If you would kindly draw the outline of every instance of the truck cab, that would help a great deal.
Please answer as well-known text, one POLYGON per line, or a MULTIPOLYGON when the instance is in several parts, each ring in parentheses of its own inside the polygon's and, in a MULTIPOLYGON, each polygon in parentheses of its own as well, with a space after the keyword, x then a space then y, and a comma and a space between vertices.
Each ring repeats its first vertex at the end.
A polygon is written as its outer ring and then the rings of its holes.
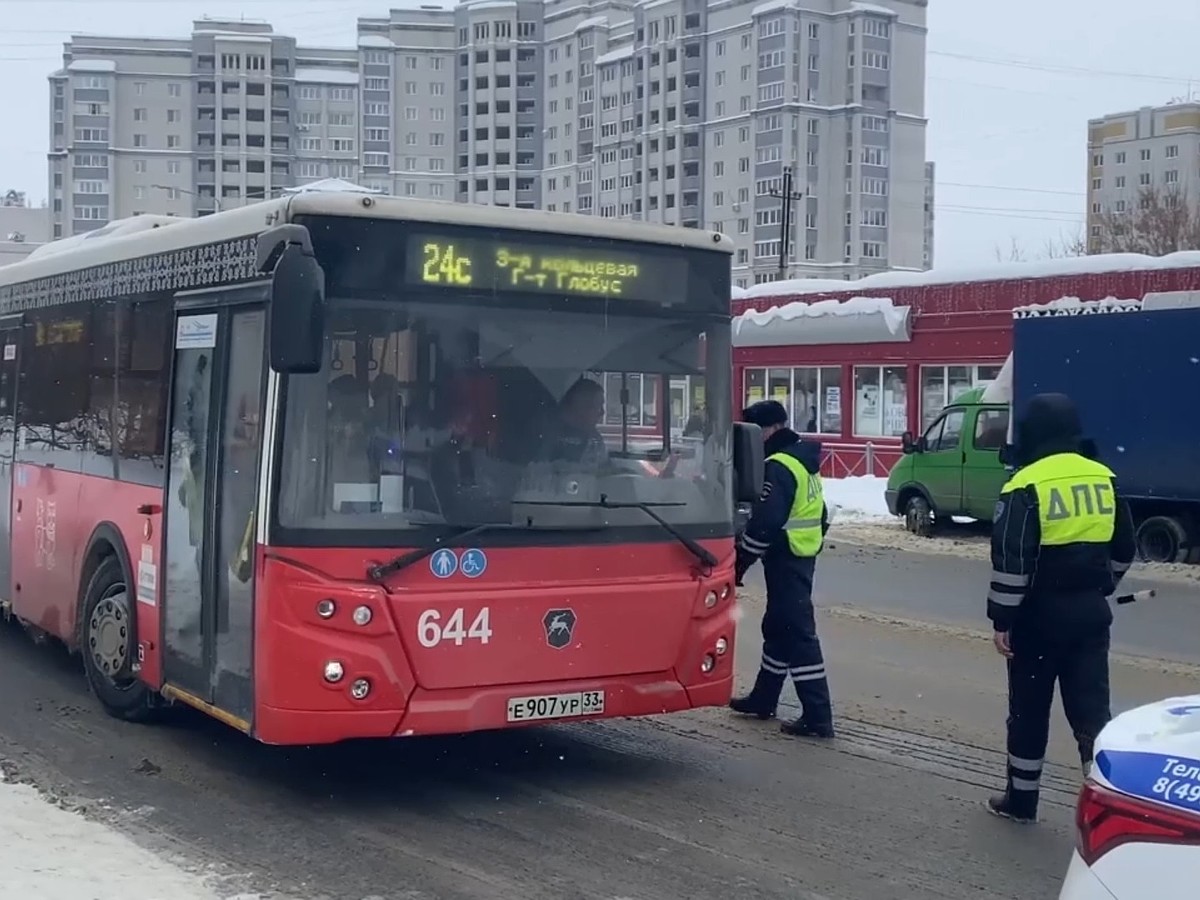
POLYGON ((905 519, 905 527, 915 534, 929 536, 938 526, 957 516, 990 521, 998 495, 1009 474, 998 455, 1008 438, 1010 411, 1007 402, 986 402, 983 387, 959 395, 917 438, 907 431, 903 437, 903 456, 889 473, 885 497, 890 512, 905 519))

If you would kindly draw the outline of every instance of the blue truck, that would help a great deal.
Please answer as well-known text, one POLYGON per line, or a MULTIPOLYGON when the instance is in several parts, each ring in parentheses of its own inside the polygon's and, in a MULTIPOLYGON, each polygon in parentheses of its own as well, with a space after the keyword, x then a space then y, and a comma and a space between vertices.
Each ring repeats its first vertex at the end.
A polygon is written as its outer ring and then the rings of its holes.
POLYGON ((1071 396, 1079 408, 1086 436, 1096 443, 1099 459, 1115 471, 1120 491, 1130 502, 1137 524, 1140 553, 1147 561, 1200 563, 1200 306, 1195 295, 1150 295, 1143 301, 1062 304, 1017 311, 1013 324, 1013 353, 994 383, 955 400, 921 436, 904 435, 905 456, 893 468, 885 495, 891 512, 904 517, 909 530, 927 536, 952 516, 988 516, 1006 476, 1004 460, 1013 458, 1012 410, 1018 414, 1035 393, 1058 392, 1071 396))
POLYGON ((1049 315, 1015 319, 1013 332, 1012 405, 1018 413, 1035 393, 1058 392, 1072 396, 1079 409, 1086 435, 1095 442, 1100 459, 1116 473, 1120 492, 1129 499, 1138 525, 1139 546, 1144 557, 1157 562, 1200 562, 1200 306, 1151 307, 1147 305, 1096 314, 1049 315))

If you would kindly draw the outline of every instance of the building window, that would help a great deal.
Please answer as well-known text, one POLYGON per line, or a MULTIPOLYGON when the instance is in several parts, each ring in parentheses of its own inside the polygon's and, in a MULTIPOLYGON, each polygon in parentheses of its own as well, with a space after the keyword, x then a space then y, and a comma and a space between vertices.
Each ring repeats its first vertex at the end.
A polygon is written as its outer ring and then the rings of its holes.
POLYGON ((854 435, 868 437, 900 437, 907 428, 907 373, 905 367, 855 366, 854 371, 854 435))
POLYGON ((840 435, 842 431, 842 371, 840 366, 747 369, 744 378, 744 397, 746 406, 764 399, 775 399, 782 403, 788 412, 791 427, 799 432, 840 435))
POLYGON ((948 405, 970 390, 988 385, 998 376, 1000 369, 999 365, 955 365, 951 366, 921 366, 921 429, 926 429, 948 405))

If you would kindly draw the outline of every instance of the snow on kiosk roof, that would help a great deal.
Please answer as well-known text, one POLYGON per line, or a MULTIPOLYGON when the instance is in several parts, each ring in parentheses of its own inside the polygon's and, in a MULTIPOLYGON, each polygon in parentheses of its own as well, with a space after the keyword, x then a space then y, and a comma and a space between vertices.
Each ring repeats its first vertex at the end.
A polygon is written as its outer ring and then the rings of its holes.
POLYGON ((38 293, 46 295, 31 304, 20 299, 21 285, 77 271, 240 240, 249 240, 253 257, 253 239, 268 228, 304 215, 392 219, 451 225, 455 224, 651 243, 689 249, 708 249, 733 255, 733 240, 719 233, 565 213, 371 196, 357 192, 301 191, 286 198, 274 199, 196 219, 157 217, 149 223, 138 222, 144 216, 112 223, 96 232, 67 239, 76 244, 68 249, 52 252, 56 242, 45 245, 46 253, 37 252, 20 262, 0 267, 0 313, 70 301, 65 292, 71 285, 57 288, 44 282, 38 293))
POLYGON ((1200 251, 1185 251, 1158 257, 1135 254, 1107 254, 1041 261, 1008 263, 971 267, 950 267, 922 272, 885 272, 850 281, 827 279, 795 279, 767 283, 743 289, 734 287, 732 294, 733 301, 783 299, 813 294, 845 293, 963 283, 980 283, 1066 276, 1076 276, 1131 271, 1200 268, 1200 251))

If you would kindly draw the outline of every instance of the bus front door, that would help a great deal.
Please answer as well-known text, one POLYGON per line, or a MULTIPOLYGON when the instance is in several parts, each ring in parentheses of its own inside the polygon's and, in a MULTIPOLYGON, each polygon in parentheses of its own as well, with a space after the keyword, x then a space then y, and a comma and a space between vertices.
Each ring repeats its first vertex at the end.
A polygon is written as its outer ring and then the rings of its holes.
POLYGON ((0 320, 0 346, 2 353, 0 360, 0 608, 13 600, 11 544, 12 495, 15 452, 17 387, 19 370, 18 361, 21 332, 20 317, 14 317, 0 320))
POLYGON ((177 312, 169 444, 170 468, 167 485, 165 550, 168 576, 163 603, 163 682, 247 726, 252 725, 253 591, 253 557, 258 468, 261 454, 261 418, 265 381, 265 310, 260 306, 198 310, 191 308, 177 312))

